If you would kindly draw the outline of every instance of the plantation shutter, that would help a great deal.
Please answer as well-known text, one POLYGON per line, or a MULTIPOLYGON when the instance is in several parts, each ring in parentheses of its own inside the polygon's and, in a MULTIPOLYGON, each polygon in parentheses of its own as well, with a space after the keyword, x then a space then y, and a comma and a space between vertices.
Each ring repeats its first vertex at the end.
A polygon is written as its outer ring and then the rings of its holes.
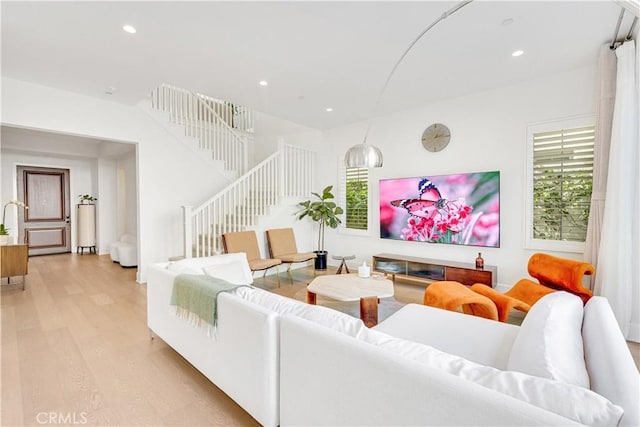
POLYGON ((541 239, 585 242, 592 187, 594 142, 595 126, 583 127, 536 133, 533 134, 533 237, 541 239))
POLYGON ((368 168, 344 167, 340 182, 345 209, 345 219, 344 223, 345 227, 351 229, 368 230, 368 208, 369 202, 368 179, 368 168))

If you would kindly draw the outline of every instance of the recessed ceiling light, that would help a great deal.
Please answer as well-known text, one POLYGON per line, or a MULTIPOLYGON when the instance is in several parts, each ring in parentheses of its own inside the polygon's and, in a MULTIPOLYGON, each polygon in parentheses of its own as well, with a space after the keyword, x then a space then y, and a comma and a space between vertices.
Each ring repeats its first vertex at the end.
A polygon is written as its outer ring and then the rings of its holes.
POLYGON ((330 112, 334 111, 333 110, 333 108, 331 107, 327 107, 325 110, 325 111, 330 112))
POLYGON ((105 89, 105 94, 112 95, 117 91, 117 88, 110 86, 105 89))
POLYGON ((126 32, 132 34, 134 34, 138 31, 131 25, 125 25, 121 28, 126 32))
POLYGON ((268 82, 265 80, 261 80, 260 82, 259 80, 259 85, 262 86, 268 86, 268 82))
POLYGON ((518 57, 522 55, 523 55, 524 51, 522 50, 517 50, 512 53, 513 58, 514 57, 518 57))
POLYGON ((503 20, 502 23, 503 26, 507 26, 513 24, 514 20, 513 18, 507 18, 503 20))

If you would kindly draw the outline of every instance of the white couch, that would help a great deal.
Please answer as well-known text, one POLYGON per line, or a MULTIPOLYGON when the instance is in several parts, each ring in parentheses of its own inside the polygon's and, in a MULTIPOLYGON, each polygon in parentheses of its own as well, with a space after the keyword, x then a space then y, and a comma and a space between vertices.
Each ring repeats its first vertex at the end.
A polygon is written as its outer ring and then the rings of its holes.
MULTIPOLYGON (((582 338, 584 353, 583 363, 591 390, 564 382, 507 370, 514 362, 511 357, 517 346, 535 361, 550 357, 565 358, 552 350, 542 356, 539 349, 553 332, 546 331, 540 343, 528 332, 545 329, 535 322, 526 332, 525 322, 522 327, 420 305, 409 304, 378 325, 371 333, 359 334, 355 337, 291 316, 284 316, 281 321, 281 366, 280 375, 281 425, 557 425, 562 426, 588 424, 634 426, 640 425, 640 376, 606 299, 596 296, 587 303, 576 334, 582 338), (516 388, 525 399, 506 394, 516 388)), ((570 339, 565 339, 557 349, 566 354, 576 349, 570 339)), ((573 369, 559 361, 563 373, 573 369)), ((558 329, 558 325, 551 322, 551 329, 558 329)))
MULTIPOLYGON (((543 373, 528 374, 509 372, 510 364, 535 364, 548 356, 539 354, 539 343, 529 351, 527 344, 536 340, 529 333, 546 329, 532 321, 520 327, 410 303, 370 331, 360 320, 325 307, 309 305, 257 289, 240 288, 233 294, 220 294, 217 339, 208 337, 206 332, 169 313, 169 301, 174 277, 180 272, 209 274, 237 283, 250 283, 252 279, 243 253, 153 265, 149 271, 148 294, 148 326, 263 425, 563 425, 596 424, 607 419, 618 419, 625 408, 619 425, 637 425, 640 380, 636 368, 607 303, 603 298, 593 298, 584 310, 567 320, 564 309, 542 316, 575 325, 572 338, 579 336, 584 345, 576 346, 565 340, 560 355, 550 352, 551 359, 558 359, 561 369, 589 382, 591 390, 557 380, 540 378, 543 373), (584 347, 583 372, 566 365, 564 353, 581 355, 584 347), (524 396, 514 397, 504 392, 504 387, 525 389, 524 396), (518 362, 516 347, 526 349, 518 362)), ((565 333, 566 329, 551 322, 552 330, 541 335, 543 339, 551 337, 558 341, 555 330, 565 333)))
POLYGON ((218 298, 218 324, 215 338, 208 336, 206 329, 194 327, 186 320, 171 314, 169 305, 175 276, 181 273, 202 274, 205 267, 214 276, 218 276, 237 284, 252 284, 252 275, 247 263, 245 254, 239 253, 205 258, 197 258, 168 263, 155 264, 149 267, 147 287, 148 325, 152 333, 158 336, 180 354, 264 426, 275 426, 279 425, 278 372, 279 360, 278 341, 279 327, 278 314, 230 293, 221 293, 218 298))

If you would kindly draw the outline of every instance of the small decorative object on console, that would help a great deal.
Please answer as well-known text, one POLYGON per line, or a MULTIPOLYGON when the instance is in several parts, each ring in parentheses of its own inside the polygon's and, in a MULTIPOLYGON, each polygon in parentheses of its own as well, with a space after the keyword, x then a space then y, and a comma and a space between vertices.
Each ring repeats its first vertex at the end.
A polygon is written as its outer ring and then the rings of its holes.
POLYGON ((484 269, 484 260, 481 255, 481 253, 478 253, 478 257, 476 258, 475 263, 477 269, 484 269))

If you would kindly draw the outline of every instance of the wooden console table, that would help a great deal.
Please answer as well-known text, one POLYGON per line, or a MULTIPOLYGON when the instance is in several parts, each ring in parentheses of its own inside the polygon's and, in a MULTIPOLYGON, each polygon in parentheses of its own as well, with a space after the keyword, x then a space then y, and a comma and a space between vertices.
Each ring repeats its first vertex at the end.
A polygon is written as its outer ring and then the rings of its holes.
POLYGON ((26 276, 28 273, 28 245, 24 244, 15 244, 10 245, 4 245, 0 246, 0 275, 2 278, 7 277, 9 282, 11 277, 18 276, 22 276, 22 289, 25 289, 26 276))
POLYGON ((424 284, 434 281, 456 281, 468 286, 478 283, 484 284, 491 287, 495 287, 497 279, 497 267, 484 265, 484 269, 477 269, 474 264, 431 259, 383 253, 373 256, 373 271, 391 275, 394 282, 396 277, 406 280, 424 284))

